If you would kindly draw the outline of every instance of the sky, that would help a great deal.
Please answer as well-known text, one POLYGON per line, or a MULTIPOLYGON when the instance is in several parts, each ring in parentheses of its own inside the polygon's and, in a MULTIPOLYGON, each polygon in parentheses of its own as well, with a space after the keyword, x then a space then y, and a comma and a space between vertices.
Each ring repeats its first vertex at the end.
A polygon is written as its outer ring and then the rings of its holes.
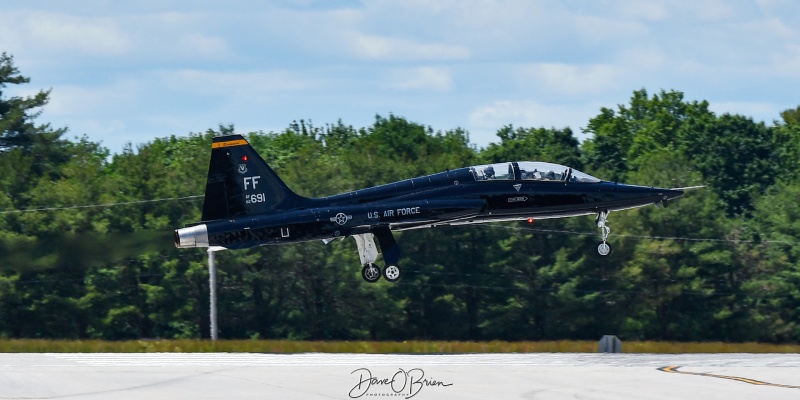
POLYGON ((5 87, 2 97, 30 95, 42 89, 51 89, 50 101, 36 121, 68 129, 68 139, 84 135, 118 154, 127 143, 142 144, 159 137, 181 136, 232 123, 238 133, 281 131, 300 118, 319 126, 340 121, 358 128, 371 126, 376 116, 393 114, 438 130, 466 129, 477 148, 498 141, 496 133, 502 126, 570 128, 582 140, 587 122, 604 108, 628 103, 634 91, 644 88, 651 94, 667 89, 683 92, 686 101, 708 101, 713 112, 745 115, 769 124, 780 118, 780 112, 800 104, 800 2, 793 0, 558 0, 385 0, 339 1, 289 0, 261 1, 78 0, 66 2, 34 0, 5 0, 0 3, 0 50, 11 54, 22 75, 32 78, 30 84, 5 87))

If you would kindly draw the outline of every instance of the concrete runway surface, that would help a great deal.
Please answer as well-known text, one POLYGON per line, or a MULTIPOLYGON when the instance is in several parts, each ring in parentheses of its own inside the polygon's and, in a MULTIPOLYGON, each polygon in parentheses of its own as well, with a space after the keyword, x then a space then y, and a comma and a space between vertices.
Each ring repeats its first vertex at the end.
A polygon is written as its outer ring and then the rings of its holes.
POLYGON ((406 399, 701 399, 800 399, 800 354, 586 354, 564 353, 422 355, 342 354, 163 353, 103 354, 0 354, 0 399, 368 399, 383 398, 406 399))

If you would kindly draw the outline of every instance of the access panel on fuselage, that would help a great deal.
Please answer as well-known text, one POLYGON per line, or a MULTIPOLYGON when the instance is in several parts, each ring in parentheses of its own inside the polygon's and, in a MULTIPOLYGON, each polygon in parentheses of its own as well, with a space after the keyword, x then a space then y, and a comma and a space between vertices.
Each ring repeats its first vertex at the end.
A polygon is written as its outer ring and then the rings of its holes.
POLYGON ((517 215, 522 216, 558 212, 566 210, 586 208, 598 200, 592 192, 587 192, 588 187, 584 185, 578 185, 560 182, 535 182, 515 181, 507 184, 487 183, 485 196, 489 206, 488 211, 493 215, 517 215))

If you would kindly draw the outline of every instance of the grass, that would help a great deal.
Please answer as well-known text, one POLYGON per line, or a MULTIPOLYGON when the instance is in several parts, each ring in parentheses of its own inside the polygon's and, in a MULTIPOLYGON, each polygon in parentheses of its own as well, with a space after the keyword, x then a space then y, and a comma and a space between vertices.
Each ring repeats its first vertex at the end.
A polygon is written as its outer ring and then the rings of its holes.
MULTIPOLYGON (((79 340, 0 339, 0 353, 81 353, 96 352, 119 353, 174 352, 240 352, 263 353, 303 353, 310 352, 333 353, 399 353, 418 354, 501 353, 572 352, 587 353, 597 352, 598 343, 593 341, 506 342, 502 341, 473 342, 419 341, 387 342, 353 341, 300 341, 278 340, 222 340, 216 341, 187 339, 183 340, 145 340, 123 341, 79 340)), ((800 344, 729 343, 714 342, 702 343, 656 342, 632 342, 623 342, 623 352, 629 353, 800 353, 800 344)))

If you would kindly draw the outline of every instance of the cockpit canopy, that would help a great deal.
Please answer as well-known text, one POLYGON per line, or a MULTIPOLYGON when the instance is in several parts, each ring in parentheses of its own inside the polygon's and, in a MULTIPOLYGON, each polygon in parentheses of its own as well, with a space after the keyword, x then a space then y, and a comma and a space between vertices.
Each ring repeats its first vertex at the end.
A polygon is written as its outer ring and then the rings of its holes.
POLYGON ((523 161, 515 163, 501 163, 474 166, 469 168, 477 181, 504 180, 513 180, 517 179, 524 180, 547 181, 561 182, 566 181, 578 183, 596 183, 601 181, 601 180, 585 173, 562 165, 552 163, 523 161), (518 167, 518 178, 516 171, 514 164, 518 167))

